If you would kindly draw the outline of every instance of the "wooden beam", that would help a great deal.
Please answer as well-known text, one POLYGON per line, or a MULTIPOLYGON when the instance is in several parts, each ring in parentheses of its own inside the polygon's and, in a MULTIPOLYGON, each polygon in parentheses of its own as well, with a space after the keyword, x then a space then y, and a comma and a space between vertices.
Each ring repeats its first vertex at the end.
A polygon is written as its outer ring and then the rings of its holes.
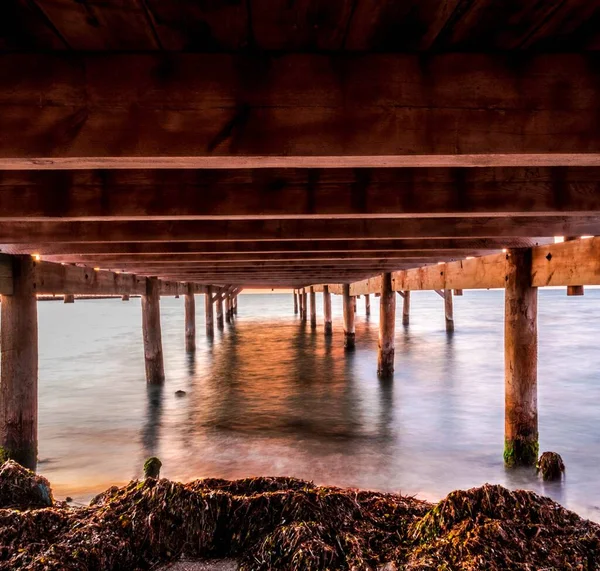
POLYGON ((170 219, 207 220, 248 218, 263 219, 338 217, 343 218, 395 218, 455 216, 474 217, 562 214, 575 215, 600 213, 600 177, 596 168, 570 168, 394 169, 317 170, 313 169, 217 171, 212 170, 124 171, 48 171, 40 172, 6 171, 0 174, 0 221, 43 221, 47 219, 67 221, 130 220, 166 220, 170 219))
POLYGON ((0 61, 0 169, 160 168, 339 167, 542 165, 600 165, 600 145, 594 118, 599 107, 596 54, 520 54, 519 58, 504 55, 462 54, 300 55, 256 56, 216 54, 15 54, 4 55, 0 61))
POLYGON ((177 221, 49 222, 3 222, 0 226, 0 244, 67 242, 118 242, 189 241, 196 240, 217 242, 222 241, 246 241, 259 242, 265 240, 295 241, 299 239, 310 240, 345 240, 421 238, 468 238, 552 236, 570 234, 579 236, 600 234, 600 217, 595 215, 585 216, 496 217, 471 219, 465 218, 424 218, 414 217, 409 219, 290 220, 177 221))
POLYGON ((508 248, 528 247, 553 242, 553 238, 526 238, 503 237, 495 238, 427 239, 406 239, 306 240, 302 239, 291 241, 269 240, 253 241, 224 241, 220 242, 202 241, 184 241, 120 242, 110 241, 86 242, 35 243, 25 242, 9 244, 0 242, 0 251, 11 254, 40 254, 46 256, 68 256, 67 259, 52 259, 52 261, 83 262, 90 257, 111 257, 118 254, 153 255, 195 254, 214 255, 278 254, 283 256, 300 253, 329 254, 349 254, 382 251, 401 252, 406 255, 425 256, 433 250, 439 251, 440 255, 453 255, 456 250, 461 251, 455 255, 471 256, 484 255, 490 251, 508 248))

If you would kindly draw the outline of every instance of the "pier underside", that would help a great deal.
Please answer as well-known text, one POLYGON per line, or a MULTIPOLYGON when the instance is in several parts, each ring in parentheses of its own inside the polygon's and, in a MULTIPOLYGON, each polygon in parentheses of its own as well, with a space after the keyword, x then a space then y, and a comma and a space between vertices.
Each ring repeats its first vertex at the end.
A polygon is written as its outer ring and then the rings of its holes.
MULTIPOLYGON (((403 325, 409 325, 410 290, 436 290, 444 299, 447 332, 453 332, 452 290, 506 288, 507 446, 511 463, 530 463, 537 440, 535 291, 537 287, 562 286, 581 296, 585 285, 600 285, 600 238, 581 239, 600 234, 600 8, 597 2, 437 2, 377 0, 209 2, 5 0, 0 7, 0 289, 3 302, 2 394, 5 410, 15 400, 15 381, 30 389, 19 402, 30 425, 37 415, 35 394, 37 370, 37 353, 9 349, 32 340, 37 329, 18 323, 11 312, 30 305, 35 295, 142 295, 148 382, 163 382, 159 297, 186 295, 186 349, 195 349, 195 294, 205 294, 208 335, 213 331, 213 303, 220 328, 237 314, 237 294, 245 288, 293 288, 302 323, 307 320, 309 290, 311 326, 317 328, 315 292, 325 293, 325 334, 332 334, 330 294, 344 295, 345 347, 361 343, 354 333, 355 296, 379 294, 381 305, 379 373, 390 377, 394 367, 395 291, 403 295, 403 325), (530 447, 520 455, 522 440, 530 447)), ((10 450, 14 430, 5 411, 0 445, 10 450)), ((29 424, 20 446, 37 439, 29 424)))

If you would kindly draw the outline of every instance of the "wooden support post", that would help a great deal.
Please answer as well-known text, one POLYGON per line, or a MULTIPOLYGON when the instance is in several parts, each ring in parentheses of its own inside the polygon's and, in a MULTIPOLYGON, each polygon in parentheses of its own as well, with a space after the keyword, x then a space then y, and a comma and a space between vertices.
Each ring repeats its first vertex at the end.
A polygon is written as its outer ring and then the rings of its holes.
POLYGON ((403 294, 403 307, 402 322, 403 326, 408 326, 410 322, 410 298, 411 292, 406 290, 403 294))
POLYGON ((298 313, 298 298, 296 290, 293 290, 294 311, 294 314, 297 315, 298 313))
POLYGON ((533 466, 537 461, 539 449, 538 435, 537 385, 537 289, 531 286, 532 253, 530 249, 520 250, 513 249, 507 255, 507 279, 505 287, 505 438, 504 461, 509 466, 522 465, 533 466))
POLYGON ((332 318, 331 295, 328 285, 323 285, 323 297, 324 319, 324 332, 325 336, 332 336, 332 318))
POLYGON ((206 286, 205 299, 205 310, 206 330, 206 334, 208 338, 212 338, 214 335, 214 317, 212 297, 213 293, 211 285, 206 286))
MULTIPOLYGON (((584 285, 571 285, 567 287, 567 296, 584 296, 584 285)), ((579 239, 579 237, 565 237, 565 242, 579 239)))
POLYGON ((236 293, 233 299, 233 313, 236 317, 238 313, 238 294, 236 293))
POLYGON ((317 329, 316 303, 316 295, 313 287, 311 285, 310 290, 310 315, 311 329, 317 329))
POLYGON ((65 304, 74 303, 75 300, 74 295, 75 294, 65 294, 64 297, 64 302, 65 304))
POLYGON ((308 307, 307 298, 307 293, 305 288, 303 288, 302 291, 302 319, 301 317, 302 322, 306 322, 307 320, 308 307))
POLYGON ((366 316, 370 316, 370 296, 371 295, 367 294, 365 296, 365 312, 366 316))
POLYGON ((355 296, 352 297, 354 311, 355 315, 357 312, 357 297, 355 296))
POLYGON ((446 326, 446 330, 449 334, 454 332, 453 305, 452 289, 446 289, 443 291, 444 299, 445 321, 446 326))
POLYGON ((350 296, 350 284, 343 284, 343 306, 344 328, 344 347, 348 350, 353 350, 355 347, 355 334, 354 313, 355 315, 354 306, 354 298, 350 296))
POLYGON ((128 294, 123 294, 122 297, 122 301, 129 301, 130 299, 130 295, 128 294))
POLYGON ((461 289, 455 289, 454 292, 454 296, 463 296, 463 290, 461 289))
POLYGON ((149 277, 146 281, 146 294, 142 296, 142 312, 143 334, 145 361, 146 379, 149 384, 160 384, 165 380, 164 370, 160 316, 160 300, 159 289, 160 285, 157 277, 149 277))
POLYGON ((38 340, 37 307, 34 280, 35 261, 29 256, 14 256, 13 261, 13 294, 2 297, 0 331, 0 346, 2 354, 0 374, 0 452, 28 468, 35 470, 37 461, 38 371, 38 340))
POLYGON ((392 288, 392 273, 383 273, 381 281, 380 312, 379 341, 378 350, 378 375, 385 378, 393 375, 394 367, 394 348, 395 326, 395 294, 392 288))
POLYGON ((186 287, 185 302, 185 341, 186 351, 191 352, 195 351, 196 347, 196 318, 194 288, 193 284, 187 282, 186 287))
POLYGON ((228 293, 225 297, 225 317, 226 323, 231 323, 231 297, 228 293))
POLYGON ((222 330, 224 327, 223 304, 223 297, 219 294, 216 301, 216 311, 217 325, 218 329, 222 330))
POLYGON ((297 295, 298 295, 299 313, 301 321, 303 321, 303 313, 304 309, 303 306, 303 302, 301 290, 298 290, 297 295))

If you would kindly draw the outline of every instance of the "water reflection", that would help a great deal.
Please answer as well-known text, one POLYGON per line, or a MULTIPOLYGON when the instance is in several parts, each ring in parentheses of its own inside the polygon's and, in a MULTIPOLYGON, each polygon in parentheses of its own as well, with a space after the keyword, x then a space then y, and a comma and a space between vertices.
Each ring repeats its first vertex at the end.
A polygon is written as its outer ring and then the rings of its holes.
MULTIPOLYGON (((411 325, 403 329, 401 311, 397 311, 396 370, 392 381, 377 378, 378 300, 372 299, 370 320, 360 303, 356 317, 356 351, 344 352, 340 297, 333 296, 334 336, 325 338, 321 321, 316 332, 294 315, 290 296, 241 296, 239 314, 209 341, 204 332, 202 307, 198 307, 197 351, 185 353, 183 300, 161 300, 166 378, 165 387, 147 387, 144 378, 139 299, 124 305, 111 300, 86 301, 67 306, 56 303, 40 303, 40 453, 42 470, 54 483, 58 496, 69 494, 82 501, 111 484, 140 475, 144 457, 156 455, 162 459, 164 476, 188 480, 199 476, 242 477, 261 474, 292 475, 331 484, 400 491, 435 499, 456 488, 478 485, 486 481, 537 489, 599 520, 600 485, 595 472, 600 459, 600 431, 597 427, 597 404, 600 399, 600 357, 595 344, 600 326, 600 292, 591 290, 575 302, 557 290, 540 293, 540 446, 562 453, 568 468, 564 484, 542 484, 531 470, 505 470, 502 461, 503 431, 503 298, 501 292, 469 292, 455 300, 456 332, 450 336, 445 333, 443 304, 435 293, 412 294, 411 325), (185 390, 186 397, 176 398, 176 390, 185 390)), ((318 316, 322 314, 318 295, 318 316)))

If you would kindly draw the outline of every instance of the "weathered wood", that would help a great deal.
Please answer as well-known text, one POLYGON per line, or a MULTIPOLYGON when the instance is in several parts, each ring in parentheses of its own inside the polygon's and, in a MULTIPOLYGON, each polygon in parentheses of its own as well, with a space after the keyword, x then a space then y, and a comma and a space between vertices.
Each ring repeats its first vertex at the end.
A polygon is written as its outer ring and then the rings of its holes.
POLYGON ((316 304, 316 295, 313 287, 310 287, 310 317, 311 329, 316 329, 317 325, 316 304))
POLYGON ((194 290, 193 285, 188 283, 186 284, 185 303, 185 347, 187 352, 193 352, 196 348, 196 310, 194 290))
POLYGON ((461 289, 454 289, 453 293, 455 297, 456 296, 463 296, 463 290, 461 289))
POLYGON ((302 322, 306 322, 308 317, 308 304, 307 293, 306 288, 303 288, 302 291, 302 322))
POLYGON ((2 353, 0 372, 0 451, 26 467, 35 470, 37 462, 38 382, 38 339, 37 306, 35 287, 35 262, 30 256, 19 256, 12 259, 12 272, 13 286, 11 295, 2 295, 0 307, 0 345, 2 353))
POLYGON ((130 299, 130 295, 128 294, 123 294, 122 297, 122 301, 129 301, 130 299))
POLYGON ((223 307, 223 299, 220 295, 215 301, 216 307, 216 317, 217 325, 218 329, 223 330, 224 326, 223 307))
POLYGON ((233 313, 236 317, 238 313, 238 294, 236 293, 233 299, 233 313))
POLYGON ((208 338, 212 338, 214 335, 214 315, 212 297, 212 286, 208 285, 206 288, 205 301, 205 310, 206 330, 206 334, 208 338))
POLYGON ((396 299, 395 294, 392 288, 391 273, 384 273, 381 280, 382 286, 380 300, 380 316, 379 333, 378 356, 378 375, 384 378, 388 378, 393 375, 394 367, 394 359, 395 315, 396 299))
POLYGON ((454 331, 453 301, 452 290, 450 289, 445 289, 443 293, 444 303, 445 323, 447 333, 453 333, 454 331))
POLYGON ((535 465, 538 455, 537 364, 537 288, 533 287, 531 282, 532 268, 532 250, 510 250, 507 255, 507 278, 505 292, 505 441, 504 460, 509 465, 535 465))
POLYGON ((444 290, 437 289, 433 291, 443 299, 445 299, 445 295, 444 290))
POLYGON ((231 297, 229 293, 224 299, 225 303, 225 317, 226 323, 230 324, 232 320, 231 301, 231 297))
POLYGON ((204 220, 246 217, 256 219, 339 217, 350 218, 364 217, 409 218, 413 216, 446 216, 483 217, 491 215, 544 214, 573 214, 600 212, 600 179, 596 168, 527 168, 435 169, 419 168, 354 170, 353 169, 195 170, 38 171, 7 171, 0 174, 0 221, 34 221, 58 218, 62 221, 133 220, 189 219, 204 220))
POLYGON ((323 285, 323 298, 324 320, 324 332, 325 336, 331 336, 333 332, 332 331, 332 316, 331 295, 328 285, 323 285))
POLYGON ((578 165, 598 166, 600 158, 596 124, 588 119, 598 113, 597 60, 596 54, 521 54, 518 61, 506 55, 456 54, 390 54, 355 56, 306 54, 241 56, 221 54, 171 54, 167 57, 147 54, 85 55, 13 54, 3 57, 0 67, 0 169, 130 168, 351 167, 403 166, 578 165))
POLYGON ((293 294, 294 310, 294 314, 297 315, 298 313, 298 300, 297 291, 295 290, 293 290, 293 294))
POLYGON ((370 316, 370 298, 369 294, 366 294, 365 297, 365 313, 367 317, 370 316))
POLYGON ((354 301, 354 298, 350 296, 350 284, 343 284, 343 309, 344 331, 344 348, 347 350, 353 350, 355 346, 354 301))
MULTIPOLYGON (((567 296, 584 296, 584 285, 568 285, 567 288, 567 296)), ((565 237, 564 240, 565 242, 572 241, 579 239, 578 237, 565 237)))
POLYGON ((146 379, 149 384, 160 384, 165 381, 160 317, 160 304, 159 281, 156 277, 151 277, 146 280, 146 291, 142 298, 142 316, 146 379))
POLYGON ((410 295, 410 291, 405 291, 403 297, 403 305, 402 322, 403 326, 408 326, 410 323, 410 301, 411 297, 410 295))
POLYGON ((64 303, 67 304, 74 303, 75 299, 73 294, 65 294, 64 297, 64 303))

